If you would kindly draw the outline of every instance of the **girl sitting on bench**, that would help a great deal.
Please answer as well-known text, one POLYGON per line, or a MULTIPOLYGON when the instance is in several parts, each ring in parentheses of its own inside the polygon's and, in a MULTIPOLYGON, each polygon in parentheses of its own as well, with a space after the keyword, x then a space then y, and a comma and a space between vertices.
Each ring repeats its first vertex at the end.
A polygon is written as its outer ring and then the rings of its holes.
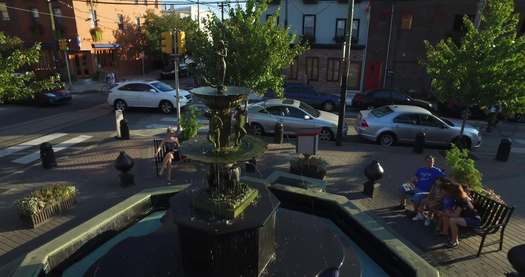
POLYGON ((172 163, 174 159, 179 160, 179 148, 180 144, 178 139, 176 129, 170 126, 168 127, 166 137, 164 138, 156 151, 155 155, 158 155, 164 146, 166 150, 163 160, 162 166, 159 175, 163 174, 164 170, 168 170, 168 185, 171 185, 171 175, 172 163))

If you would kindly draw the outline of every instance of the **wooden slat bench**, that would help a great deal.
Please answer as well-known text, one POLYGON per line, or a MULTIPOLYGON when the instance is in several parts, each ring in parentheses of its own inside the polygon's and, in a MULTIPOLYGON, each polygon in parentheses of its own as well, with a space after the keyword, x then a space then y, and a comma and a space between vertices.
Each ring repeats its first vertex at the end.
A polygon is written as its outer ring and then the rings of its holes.
POLYGON ((479 258, 483 247, 499 243, 499 250, 502 249, 505 229, 515 208, 489 198, 477 192, 469 192, 470 195, 473 201, 473 204, 477 210, 481 218, 481 224, 479 227, 470 229, 471 233, 481 236, 481 242, 477 255, 479 258), (500 231, 500 237, 498 241, 495 241, 485 245, 485 240, 487 235, 494 234, 500 231))

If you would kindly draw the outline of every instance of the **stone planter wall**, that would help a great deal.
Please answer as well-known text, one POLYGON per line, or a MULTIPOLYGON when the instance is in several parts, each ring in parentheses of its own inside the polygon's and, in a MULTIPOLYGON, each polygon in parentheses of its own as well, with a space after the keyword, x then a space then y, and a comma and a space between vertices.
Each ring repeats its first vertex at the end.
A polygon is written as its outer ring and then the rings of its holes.
POLYGON ((35 228, 45 222, 50 218, 56 215, 60 214, 64 211, 72 207, 76 202, 76 196, 67 199, 60 202, 44 208, 41 212, 30 216, 21 216, 21 218, 24 223, 32 228, 35 228))

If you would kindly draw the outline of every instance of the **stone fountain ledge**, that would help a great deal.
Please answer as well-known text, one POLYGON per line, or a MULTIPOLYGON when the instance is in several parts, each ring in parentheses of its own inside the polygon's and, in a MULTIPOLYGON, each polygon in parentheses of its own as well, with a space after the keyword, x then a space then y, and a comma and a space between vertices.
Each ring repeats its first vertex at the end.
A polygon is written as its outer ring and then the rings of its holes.
MULTIPOLYGON (((422 258, 414 252, 376 220, 361 210, 350 200, 345 197, 320 191, 273 183, 278 179, 278 172, 265 180, 251 177, 241 177, 242 181, 254 184, 265 184, 280 200, 283 207, 298 210, 306 210, 310 213, 330 219, 357 244, 388 273, 393 276, 439 276, 439 272, 422 258)), ((187 188, 189 186, 172 186, 148 189, 134 195, 98 215, 39 248, 27 254, 22 260, 13 276, 19 277, 38 276, 43 272, 49 272, 88 243, 101 245, 105 240, 96 238, 108 232, 116 233, 136 222, 145 215, 156 209, 167 209, 168 199, 175 194, 187 188)), ((290 179, 289 174, 285 176, 290 179)))
POLYGON ((156 209, 163 208, 167 208, 168 199, 175 194, 189 187, 178 185, 153 188, 144 190, 130 197, 51 241, 27 254, 18 265, 12 277, 27 277, 31 276, 36 277, 41 276, 41 273, 47 273, 88 243, 93 244, 101 244, 105 242, 104 238, 109 239, 105 234, 111 233, 115 234, 141 219, 145 215, 156 209), (99 243, 92 240, 98 240, 99 243))

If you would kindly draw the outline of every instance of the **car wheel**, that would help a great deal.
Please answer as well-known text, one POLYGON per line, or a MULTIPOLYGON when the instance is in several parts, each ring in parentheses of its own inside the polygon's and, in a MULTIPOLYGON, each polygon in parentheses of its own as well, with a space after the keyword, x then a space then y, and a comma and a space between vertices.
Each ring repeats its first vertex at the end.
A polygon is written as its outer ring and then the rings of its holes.
POLYGON ((124 100, 118 99, 114 101, 114 109, 117 110, 125 111, 127 108, 127 104, 124 100))
POLYGON ((165 101, 161 101, 159 105, 159 109, 160 109, 162 113, 167 114, 169 114, 173 112, 174 108, 172 103, 168 101, 164 100, 165 101))
POLYGON ((261 136, 259 135, 264 135, 264 133, 265 133, 263 128, 260 124, 256 123, 252 123, 251 126, 253 134, 254 135, 261 136))
POLYGON ((333 102, 329 101, 324 103, 323 102, 322 109, 326 111, 331 112, 335 110, 335 104, 333 102))
POLYGON ((333 134, 329 129, 325 128, 323 128, 319 134, 319 139, 322 141, 329 141, 333 139, 333 134))
POLYGON ((521 123, 525 122, 525 114, 519 113, 515 115, 515 119, 516 121, 521 123))
POLYGON ((378 138, 378 141, 380 145, 385 146, 391 146, 395 144, 396 139, 394 134, 389 132, 384 132, 386 133, 382 133, 378 138))

